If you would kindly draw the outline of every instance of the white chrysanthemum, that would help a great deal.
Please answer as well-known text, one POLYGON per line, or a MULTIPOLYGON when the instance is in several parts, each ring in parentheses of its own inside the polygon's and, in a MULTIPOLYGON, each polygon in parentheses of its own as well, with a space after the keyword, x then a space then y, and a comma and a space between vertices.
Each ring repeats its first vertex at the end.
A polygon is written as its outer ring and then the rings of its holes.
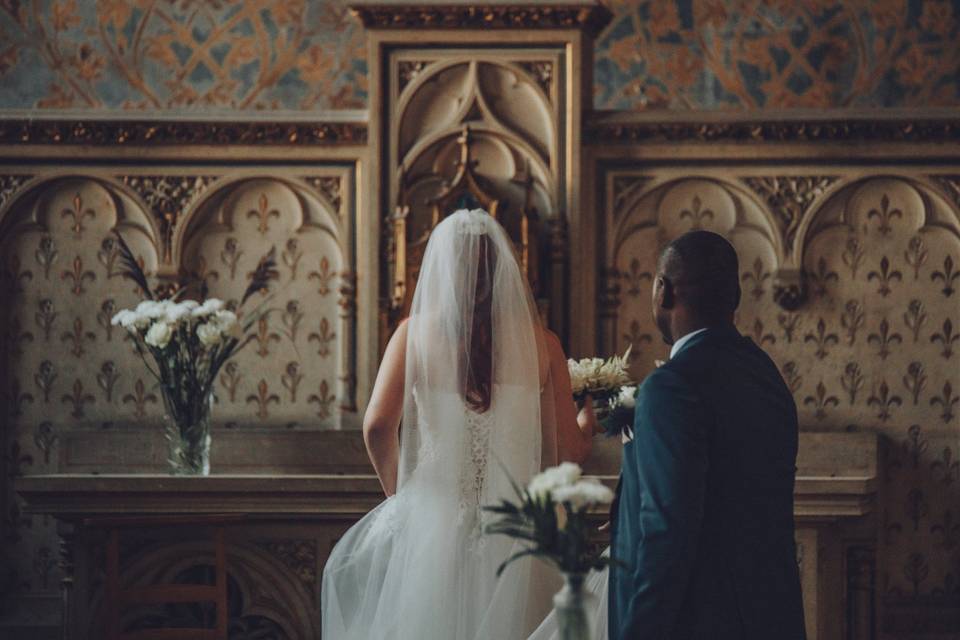
POLYGON ((621 389, 617 399, 617 405, 629 409, 635 409, 635 396, 637 388, 636 386, 623 386, 621 389))
POLYGON ((203 345, 209 347, 219 343, 222 339, 223 335, 219 326, 214 323, 205 323, 198 326, 196 330, 198 338, 203 345))
POLYGON ((169 343, 173 334, 173 327, 169 324, 163 321, 153 322, 144 339, 147 344, 161 349, 165 348, 169 343))
POLYGON ((564 462, 557 466, 546 469, 532 478, 527 488, 530 495, 537 500, 551 494, 553 490, 559 487, 571 485, 580 479, 582 471, 579 465, 569 462, 564 462))
POLYGON ((608 487, 594 480, 580 480, 573 484, 556 487, 551 492, 551 496, 554 502, 569 504, 575 511, 587 506, 597 504, 607 504, 613 500, 614 494, 608 487))
POLYGON ((178 304, 184 307, 191 311, 199 307, 199 303, 193 300, 183 300, 178 304))
POLYGON ((192 315, 196 317, 211 315, 223 309, 224 305, 223 301, 215 298, 209 298, 191 311, 192 315))

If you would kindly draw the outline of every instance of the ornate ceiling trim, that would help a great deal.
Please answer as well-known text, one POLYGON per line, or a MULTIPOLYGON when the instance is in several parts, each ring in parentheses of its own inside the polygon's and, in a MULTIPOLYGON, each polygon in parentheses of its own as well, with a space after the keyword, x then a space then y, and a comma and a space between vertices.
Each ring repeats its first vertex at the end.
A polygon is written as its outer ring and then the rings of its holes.
POLYGON ((124 146, 189 144, 325 146, 366 144, 368 135, 366 122, 301 123, 236 121, 232 122, 117 120, 42 120, 10 119, 0 121, 0 145, 120 145, 124 146))
POLYGON ((366 28, 385 29, 581 29, 594 36, 599 34, 613 17, 606 7, 593 3, 575 4, 558 3, 542 5, 479 5, 475 4, 459 5, 452 4, 446 5, 380 5, 368 4, 351 6, 351 12, 360 19, 366 28))
POLYGON ((767 142, 821 142, 858 140, 888 142, 931 142, 950 143, 960 141, 960 119, 931 119, 927 120, 897 119, 886 120, 876 119, 853 120, 849 119, 828 120, 752 121, 724 122, 622 122, 588 121, 584 127, 583 138, 586 144, 626 144, 648 142, 767 142))

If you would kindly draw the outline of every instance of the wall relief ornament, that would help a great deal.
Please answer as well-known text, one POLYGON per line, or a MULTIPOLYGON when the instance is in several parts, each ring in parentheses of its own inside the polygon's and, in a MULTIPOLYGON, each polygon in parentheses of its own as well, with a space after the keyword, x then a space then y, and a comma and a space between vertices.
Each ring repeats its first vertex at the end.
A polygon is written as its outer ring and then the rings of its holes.
POLYGON ((217 177, 210 175, 180 176, 158 175, 124 175, 118 177, 122 183, 134 190, 144 201, 160 226, 163 243, 163 260, 168 263, 171 259, 173 233, 178 221, 203 194, 217 177))
POLYGON ((845 142, 857 140, 876 142, 943 142, 960 139, 960 124, 954 119, 905 121, 901 120, 839 120, 779 122, 770 121, 706 123, 698 122, 667 123, 661 122, 619 122, 613 119, 596 118, 587 122, 584 129, 584 138, 591 144, 628 144, 662 142, 720 142, 724 141, 759 142, 845 142))
POLYGON ((776 217, 788 252, 792 251, 798 228, 805 214, 816 199, 822 196, 837 179, 833 176, 763 176, 742 178, 746 184, 764 199, 770 210, 776 217))
POLYGON ((3 210, 4 206, 16 195, 20 188, 32 178, 32 176, 23 174, 12 174, 10 175, 4 175, 0 176, 0 210, 3 210))
POLYGON ((352 13, 360 19, 367 29, 427 29, 446 28, 469 29, 579 29, 596 36, 606 26, 612 17, 608 9, 600 5, 590 3, 581 5, 570 4, 498 5, 378 5, 364 4, 351 7, 352 13))
POLYGON ((0 145, 80 145, 119 146, 210 145, 272 145, 297 146, 364 145, 367 140, 367 125, 362 122, 298 123, 227 122, 70 120, 28 120, 6 119, 0 121, 0 145))

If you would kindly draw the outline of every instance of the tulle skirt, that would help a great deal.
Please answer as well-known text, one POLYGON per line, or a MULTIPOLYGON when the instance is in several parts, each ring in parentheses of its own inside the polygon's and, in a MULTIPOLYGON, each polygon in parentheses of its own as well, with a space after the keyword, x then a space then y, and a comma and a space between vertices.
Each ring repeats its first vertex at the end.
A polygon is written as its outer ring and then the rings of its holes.
POLYGON ((488 536, 480 534, 479 511, 465 510, 448 488, 413 480, 354 525, 336 545, 323 572, 321 599, 323 640, 525 640, 550 611, 552 594, 562 586, 557 572, 538 560, 525 558, 512 563, 498 579, 495 574, 500 563, 522 547, 506 536, 488 536))

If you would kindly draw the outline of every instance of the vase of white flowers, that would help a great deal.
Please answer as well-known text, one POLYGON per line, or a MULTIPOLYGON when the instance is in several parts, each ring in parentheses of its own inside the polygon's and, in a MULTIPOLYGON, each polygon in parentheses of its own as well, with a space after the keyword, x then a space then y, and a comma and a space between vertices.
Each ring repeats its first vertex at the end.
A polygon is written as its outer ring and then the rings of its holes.
MULTIPOLYGON (((243 321, 219 299, 209 298, 202 303, 192 300, 155 300, 144 275, 129 249, 118 234, 124 276, 137 282, 146 298, 133 309, 121 310, 112 317, 112 324, 121 326, 129 332, 138 353, 159 384, 165 408, 165 435, 169 448, 168 465, 174 475, 208 475, 210 471, 210 412, 213 401, 213 385, 222 366, 253 339, 246 332, 264 313, 259 305, 243 321)), ((238 308, 242 307, 254 293, 265 290, 268 282, 276 273, 272 249, 258 264, 238 308)))
POLYGON ((616 561, 608 555, 598 555, 590 539, 588 513, 593 506, 611 503, 614 492, 598 481, 583 478, 579 465, 566 462, 542 472, 533 478, 524 490, 514 485, 520 503, 504 499, 500 504, 483 507, 500 517, 484 526, 486 534, 504 534, 529 543, 503 562, 497 572, 498 577, 511 561, 527 555, 538 556, 555 565, 564 577, 564 588, 554 596, 560 640, 589 640, 592 624, 589 613, 594 608, 588 605, 593 596, 584 590, 584 580, 589 570, 599 570, 616 561))

